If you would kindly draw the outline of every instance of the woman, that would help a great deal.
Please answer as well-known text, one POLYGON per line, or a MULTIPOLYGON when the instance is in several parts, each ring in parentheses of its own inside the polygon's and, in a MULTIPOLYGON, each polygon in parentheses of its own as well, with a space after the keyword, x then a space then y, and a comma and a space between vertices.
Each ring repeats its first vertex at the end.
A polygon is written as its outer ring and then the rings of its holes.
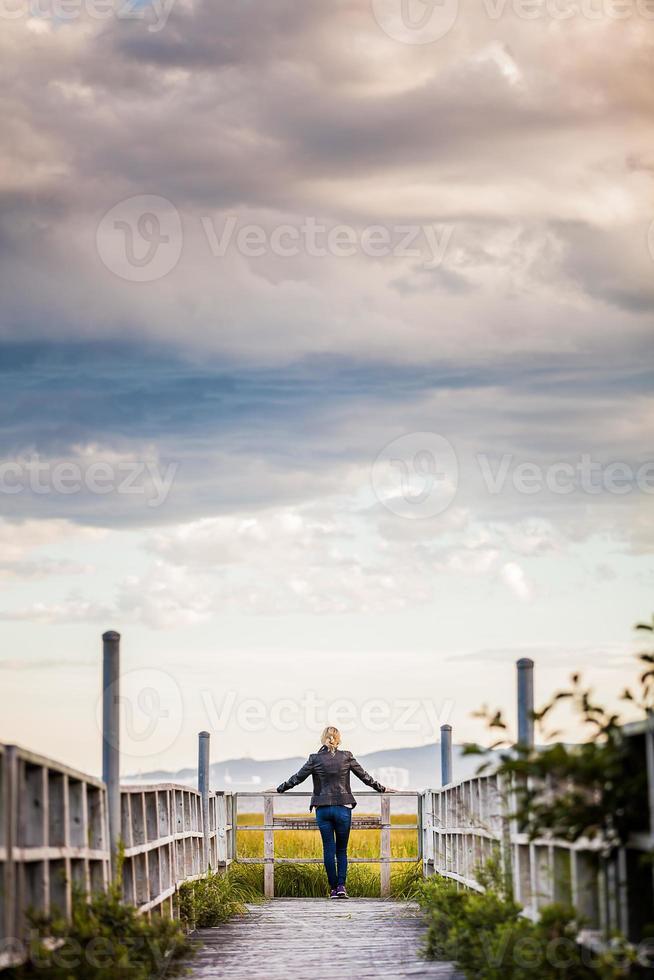
POLYGON ((332 899, 346 899, 347 849, 351 826, 352 810, 357 804, 350 787, 350 772, 354 773, 360 780, 379 793, 395 792, 384 787, 365 771, 349 751, 340 751, 341 734, 337 728, 330 726, 323 731, 321 738, 322 747, 318 752, 310 755, 307 761, 297 773, 277 787, 277 793, 283 793, 302 783, 310 774, 313 779, 313 794, 311 798, 310 809, 316 808, 316 821, 322 837, 325 867, 332 899))

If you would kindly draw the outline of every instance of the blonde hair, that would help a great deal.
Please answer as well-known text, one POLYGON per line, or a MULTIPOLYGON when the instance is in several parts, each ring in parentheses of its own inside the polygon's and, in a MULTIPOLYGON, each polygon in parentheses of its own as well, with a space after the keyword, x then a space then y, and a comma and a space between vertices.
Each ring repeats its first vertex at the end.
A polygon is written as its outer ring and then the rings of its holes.
POLYGON ((328 726, 323 731, 321 737, 321 744, 327 747, 329 751, 333 754, 335 753, 341 741, 341 733, 335 726, 328 726))

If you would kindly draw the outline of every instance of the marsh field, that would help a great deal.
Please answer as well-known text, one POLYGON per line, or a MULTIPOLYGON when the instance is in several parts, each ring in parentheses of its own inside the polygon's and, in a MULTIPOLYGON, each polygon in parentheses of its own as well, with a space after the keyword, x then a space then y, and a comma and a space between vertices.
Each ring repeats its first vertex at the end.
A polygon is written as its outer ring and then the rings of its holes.
MULTIPOLYGON (((302 859, 322 859, 322 844, 318 829, 283 829, 275 829, 275 857, 298 860, 298 864, 283 864, 275 866, 275 893, 279 896, 319 897, 327 894, 327 882, 322 864, 302 864, 302 859)), ((378 897, 380 893, 380 865, 374 861, 379 856, 381 844, 381 829, 352 829, 348 851, 350 859, 369 859, 372 863, 361 864, 351 863, 348 872, 348 891, 354 897, 378 897)), ((418 830, 391 829, 391 857, 408 859, 408 862, 391 865, 391 889, 393 897, 410 897, 422 875, 419 859, 418 830)), ((263 866, 238 863, 247 858, 264 858, 264 830, 239 830, 237 836, 237 864, 232 866, 232 874, 263 894, 263 866)), ((239 812, 237 826, 263 826, 263 813, 239 812)), ((417 823, 416 812, 391 814, 391 822, 393 826, 417 823)), ((308 814, 304 813, 275 813, 276 817, 307 820, 308 814)), ((377 815, 356 811, 356 817, 377 815)))

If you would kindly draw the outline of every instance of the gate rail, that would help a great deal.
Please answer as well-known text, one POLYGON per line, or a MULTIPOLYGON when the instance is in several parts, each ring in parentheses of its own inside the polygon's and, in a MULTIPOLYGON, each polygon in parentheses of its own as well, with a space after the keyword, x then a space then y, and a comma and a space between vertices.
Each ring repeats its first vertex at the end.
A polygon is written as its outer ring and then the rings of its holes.
MULTIPOLYGON (((380 864, 381 896, 386 897, 390 896, 391 864, 414 863, 422 860, 422 839, 419 800, 421 795, 416 792, 378 793, 370 791, 355 792, 355 797, 377 797, 380 801, 380 818, 353 815, 352 829, 381 829, 380 855, 370 858, 348 858, 349 863, 380 864), (393 830, 416 830, 418 856, 414 858, 393 858, 391 850, 391 834, 393 830), (391 800, 411 797, 416 800, 416 822, 401 824, 391 822, 391 800)), ((303 817, 274 817, 274 800, 282 798, 278 793, 237 792, 234 796, 234 850, 231 857, 237 859, 237 836, 239 831, 264 831, 264 857, 238 858, 238 863, 264 865, 264 893, 267 898, 274 898, 274 865, 289 864, 322 864, 322 858, 284 858, 275 856, 275 833, 281 830, 319 830, 315 819, 303 817), (263 824, 245 825, 238 823, 238 802, 241 798, 263 799, 263 824)), ((311 792, 290 792, 283 795, 283 799, 294 798, 311 799, 311 792)))

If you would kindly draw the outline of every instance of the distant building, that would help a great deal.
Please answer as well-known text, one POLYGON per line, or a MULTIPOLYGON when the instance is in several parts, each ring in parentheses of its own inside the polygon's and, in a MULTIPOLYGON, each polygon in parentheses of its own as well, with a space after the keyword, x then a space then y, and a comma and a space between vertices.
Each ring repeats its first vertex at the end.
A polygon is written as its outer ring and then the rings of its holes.
POLYGON ((261 777, 254 775, 247 779, 234 779, 227 768, 224 775, 224 782, 226 786, 259 786, 262 782, 261 777))
POLYGON ((389 786, 395 789, 405 789, 409 787, 410 783, 410 771, 404 767, 380 767, 371 771, 374 778, 385 786, 389 786))

